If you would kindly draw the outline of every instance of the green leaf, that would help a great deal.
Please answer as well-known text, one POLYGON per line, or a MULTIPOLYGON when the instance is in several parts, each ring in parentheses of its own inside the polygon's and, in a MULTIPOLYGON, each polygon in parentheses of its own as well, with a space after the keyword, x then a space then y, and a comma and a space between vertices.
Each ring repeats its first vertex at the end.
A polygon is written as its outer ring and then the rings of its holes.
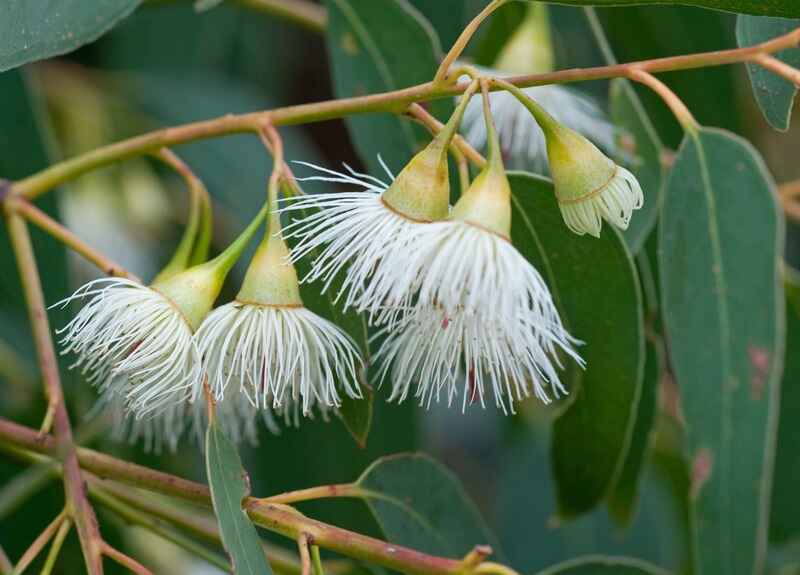
POLYGON ((650 565, 643 561, 628 558, 592 556, 568 561, 541 571, 538 575, 667 575, 667 572, 660 568, 650 565))
MULTIPOLYGON (((47 128, 35 88, 22 71, 12 71, 0 75, 0 91, 3 103, 0 109, 0 173, 0 179, 12 180, 26 176, 49 166, 47 139, 47 128)), ((32 341, 28 336, 29 330, 24 296, 17 270, 16 260, 11 249, 4 224, 0 224, 0 285, 0 332, 3 338, 12 344, 16 352, 26 357, 34 358, 32 341)), ((44 278, 43 287, 46 303, 51 304, 67 296, 69 286, 66 261, 66 251, 63 245, 33 226, 29 226, 37 260, 43 268, 39 270, 44 278)), ((54 191, 38 201, 37 205, 52 217, 58 219, 57 192, 54 191)), ((69 312, 61 309, 53 309, 48 312, 52 326, 57 327, 63 326, 69 312)))
POLYGON ((467 495, 458 479, 446 468, 428 456, 421 454, 405 454, 380 458, 365 470, 357 482, 358 495, 362 497, 377 521, 388 541, 428 553, 460 559, 477 545, 490 544, 497 555, 499 547, 474 504, 467 495))
POLYGON ((515 246, 536 266, 549 286, 566 326, 575 337, 586 343, 579 350, 586 363, 585 371, 572 364, 563 379, 572 396, 570 405, 554 424, 552 455, 559 509, 562 516, 569 517, 588 511, 607 495, 624 462, 636 418, 644 364, 644 347, 642 305, 635 268, 621 236, 608 225, 600 239, 576 236, 564 226, 550 180, 523 173, 514 173, 510 177, 514 203, 512 237, 515 246))
POLYGON ((650 341, 646 347, 645 368, 641 394, 630 446, 619 478, 608 500, 609 513, 619 525, 628 526, 635 517, 640 479, 654 432, 654 427, 657 405, 659 384, 664 370, 664 351, 660 339, 656 342, 650 341))
POLYGON ((663 313, 674 375, 681 392, 681 402, 686 424, 686 450, 691 462, 690 516, 695 555, 695 573, 751 574, 761 572, 766 544, 768 500, 775 445, 780 376, 784 345, 783 298, 779 269, 783 240, 783 225, 776 206, 775 186, 757 152, 743 139, 721 130, 701 128, 696 135, 685 137, 670 175, 660 226, 660 261, 663 313))
POLYGON ((272 571, 266 559, 257 531, 242 507, 242 502, 250 493, 248 476, 242 465, 235 446, 225 435, 216 418, 212 416, 206 435, 206 469, 212 497, 213 507, 217 518, 224 547, 230 557, 235 575, 271 575, 272 571))
MULTIPOLYGON (((349 97, 398 89, 430 81, 436 71, 441 54, 439 41, 431 25, 405 0, 328 0, 329 16, 327 43, 331 60, 335 93, 337 97, 349 97)), ((393 172, 399 172, 413 154, 431 139, 422 128, 391 114, 353 116, 345 121, 361 158, 373 174, 384 179, 386 175, 378 160, 379 153, 393 172)), ((448 99, 432 103, 431 112, 443 119, 452 109, 452 104, 448 99)))
POLYGON ((454 43, 462 31, 467 22, 467 3, 463 0, 437 0, 433 3, 429 0, 409 0, 409 2, 425 16, 433 26, 437 32, 443 46, 448 47, 454 43))
MULTIPOLYGON (((778 131, 787 131, 790 125, 792 108, 798 88, 790 81, 754 63, 748 63, 747 67, 756 100, 769 124, 778 131)), ((785 34, 800 27, 800 20, 749 16, 738 16, 736 30, 738 45, 742 47, 755 45, 785 34)), ((776 58, 793 67, 800 67, 800 49, 794 48, 773 54, 776 58)))
POLYGON ((628 80, 616 79, 611 83, 610 102, 611 116, 614 124, 623 128, 625 132, 622 137, 621 146, 627 157, 619 160, 630 159, 625 163, 637 178, 644 192, 645 198, 644 206, 633 215, 629 227, 622 235, 631 251, 635 254, 641 250, 649 234, 655 226, 661 205, 665 174, 661 161, 661 157, 664 147, 651 121, 638 96, 628 80))
POLYGON ((785 363, 781 388, 780 411, 777 446, 771 502, 769 535, 770 542, 784 544, 800 535, 800 499, 797 495, 797 481, 800 476, 800 459, 797 455, 797 448, 800 443, 800 425, 796 416, 800 411, 800 279, 796 272, 787 279, 786 292, 786 342, 785 363))
POLYGON ((794 0, 557 0, 561 4, 587 6, 607 7, 647 5, 654 5, 693 6, 746 14, 786 17, 791 18, 800 17, 800 5, 794 0))
POLYGON ((138 5, 141 0, 104 0, 100 2, 87 2, 83 0, 6 0, 0 4, 0 72, 34 61, 69 52, 96 39, 109 30, 119 21, 130 14, 138 5))

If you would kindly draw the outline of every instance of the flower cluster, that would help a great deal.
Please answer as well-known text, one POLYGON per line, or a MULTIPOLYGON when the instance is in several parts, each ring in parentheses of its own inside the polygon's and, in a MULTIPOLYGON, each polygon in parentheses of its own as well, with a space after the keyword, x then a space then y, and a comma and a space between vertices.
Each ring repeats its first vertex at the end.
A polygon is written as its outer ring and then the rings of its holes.
MULTIPOLYGON (((100 404, 113 406, 119 433, 158 449, 162 443, 173 449, 184 434, 201 436, 209 420, 203 397, 212 397, 223 426, 234 440, 254 440, 259 416, 274 431, 276 418, 296 424, 301 416, 326 415, 341 406, 342 395, 361 398, 359 382, 364 365, 358 346, 342 329, 303 306, 299 283, 319 281, 341 306, 366 314, 373 329, 379 382, 391 381, 390 400, 403 401, 411 394, 423 406, 435 401, 485 406, 489 397, 502 412, 515 412, 515 403, 533 394, 545 403, 568 392, 558 377, 566 358, 583 367, 576 340, 565 327, 544 279, 511 242, 511 188, 505 171, 486 80, 472 82, 445 128, 395 177, 384 164, 388 182, 346 167, 342 173, 306 164, 319 172, 304 180, 357 185, 360 191, 296 196, 279 208, 277 198, 284 171, 282 158, 277 157, 265 207, 235 242, 216 258, 190 268, 172 263, 149 287, 125 279, 105 279, 89 283, 61 303, 92 298, 61 332, 64 351, 78 356, 75 363, 102 392, 100 404), (451 208, 447 153, 470 101, 480 84, 488 154, 487 163, 451 208), (226 275, 266 218, 268 230, 252 259, 236 299, 213 310, 226 275), (310 272, 299 281, 294 265, 300 258, 311 258, 310 272), (293 221, 283 230, 281 213, 293 221)), ((634 176, 608 159, 584 137, 561 125, 521 91, 508 89, 533 114, 544 133, 556 193, 566 225, 575 232, 599 235, 603 219, 624 228, 643 197, 634 176)))

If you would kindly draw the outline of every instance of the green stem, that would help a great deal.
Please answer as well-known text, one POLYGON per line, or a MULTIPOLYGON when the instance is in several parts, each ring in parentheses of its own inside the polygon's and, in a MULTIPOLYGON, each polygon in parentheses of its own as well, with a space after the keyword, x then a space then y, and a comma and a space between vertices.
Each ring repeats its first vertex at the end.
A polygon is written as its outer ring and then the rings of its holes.
POLYGON ((486 131, 486 137, 489 151, 487 160, 489 165, 494 169, 503 172, 504 168, 502 160, 502 152, 499 139, 492 115, 487 83, 482 80, 481 85, 483 112, 486 131))
POLYGON ((319 546, 315 545, 311 545, 311 555, 313 571, 313 575, 324 575, 323 565, 321 559, 319 546))
POLYGON ((58 530, 52 543, 44 565, 39 575, 50 575, 54 567, 64 541, 72 525, 72 521, 68 518, 63 521, 58 530))
MULTIPOLYGON (((463 93, 468 84, 446 85, 429 83, 384 93, 288 107, 241 115, 228 115, 214 119, 163 129, 109 145, 61 162, 12 184, 10 195, 22 195, 31 200, 61 184, 94 169, 111 164, 122 159, 144 154, 163 147, 231 134, 251 132, 258 133, 265 121, 277 126, 336 119, 357 114, 383 112, 399 114, 404 113, 412 103, 453 96, 463 93)), ((593 68, 560 70, 552 73, 527 75, 509 79, 509 83, 519 87, 523 87, 625 77, 635 68, 653 73, 755 61, 760 54, 771 53, 794 47, 800 42, 800 28, 792 32, 755 46, 727 50, 677 56, 593 68)))
POLYGON ((248 225, 232 243, 221 253, 213 259, 202 265, 207 266, 223 276, 232 268, 256 233, 263 223, 265 218, 269 212, 269 206, 266 202, 248 225))
POLYGON ((434 77, 434 83, 441 83, 445 81, 452 65, 463 52, 469 42, 484 20, 490 16, 493 12, 509 0, 492 0, 465 28, 459 36, 441 63, 434 77))
POLYGON ((167 528, 149 516, 120 501, 92 482, 89 486, 89 490, 91 497, 116 514, 130 524, 137 525, 171 542, 224 571, 231 571, 229 562, 217 554, 210 551, 193 540, 174 530, 167 528))
MULTIPOLYGON (((243 508, 257 525, 294 540, 302 533, 306 533, 314 543, 322 547, 347 556, 413 575, 463 575, 463 567, 461 561, 427 554, 353 532, 306 517, 290 507, 249 497, 243 501, 243 508)), ((85 448, 78 448, 78 456, 83 467, 94 474, 199 504, 211 509, 211 497, 207 486, 128 462, 85 448)), ((42 437, 34 430, 0 418, 0 441, 25 450, 51 455, 56 448, 52 436, 42 437)))
POLYGON ((512 83, 498 78, 492 78, 490 84, 509 92, 532 114, 539 125, 546 134, 552 130, 557 128, 558 124, 552 116, 541 106, 531 98, 521 89, 512 83))

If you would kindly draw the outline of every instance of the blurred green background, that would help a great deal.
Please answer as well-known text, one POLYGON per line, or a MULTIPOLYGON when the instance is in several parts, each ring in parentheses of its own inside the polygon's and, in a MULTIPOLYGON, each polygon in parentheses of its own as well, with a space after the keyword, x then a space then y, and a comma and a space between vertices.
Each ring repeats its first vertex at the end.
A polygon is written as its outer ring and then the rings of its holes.
MULTIPOLYGON (((100 40, 68 55, 0 75, 0 175, 11 179, 34 172, 53 158, 66 157, 150 129, 237 112, 243 112, 332 98, 331 73, 324 37, 291 24, 229 3, 198 14, 189 1, 147 3, 100 40)), ((380 455, 418 450, 430 453, 455 470, 495 531, 508 562, 524 574, 578 555, 598 553, 638 557, 676 572, 688 572, 687 499, 688 469, 681 455, 682 435, 668 392, 675 387, 659 373, 662 390, 655 429, 642 478, 636 517, 627 529, 615 524, 604 507, 572 522, 558 522, 550 461, 548 417, 531 399, 516 416, 504 417, 491 410, 471 412, 385 403, 387 389, 378 389, 372 430, 365 449, 358 448, 339 421, 307 421, 274 437, 263 430, 259 446, 243 448, 243 459, 257 495, 353 480, 380 455)), ((46 205, 77 233, 143 278, 151 278, 176 245, 187 210, 180 181, 145 159, 138 159, 96 172, 47 197, 46 205)), ((762 153, 777 182, 800 179, 800 119, 786 135, 771 131, 755 105, 744 66, 664 74, 662 78, 680 95, 702 124, 726 128, 749 139, 762 153)), ((650 7, 598 10, 620 62, 733 47, 735 15, 686 7, 650 7)), ((175 150, 202 178, 215 199, 216 247, 224 246, 260 206, 270 161, 254 136, 237 136, 183 146, 175 150)), ((45 411, 13 258, 5 247, 0 253, 0 415, 35 427, 45 411)), ((289 157, 334 167, 343 162, 362 167, 341 120, 281 129, 289 157)), ((0 543, 13 559, 19 556, 61 505, 61 486, 53 482, 18 507, 0 506, 0 543)), ((558 67, 599 65, 603 61, 579 8, 551 6, 550 14, 558 67)), ((112 515, 101 513, 103 533, 115 544, 168 573, 205 572, 174 547, 123 527, 112 515)), ((35 238, 48 301, 52 304, 98 272, 38 233, 35 238)), ((203 455, 193 446, 158 455, 100 437, 91 440, 95 448, 203 481, 203 455)), ((446 48, 480 3, 473 0, 412 0, 430 18, 446 48)), ((375 535, 380 532, 361 502, 343 500, 303 505, 301 510, 326 521, 375 535)), ((784 513, 772 519, 770 572, 800 564, 800 550, 792 547, 800 529, 800 514, 784 513)), ((638 91, 664 143, 675 150, 683 134, 667 109, 648 91, 638 91)), ((482 64, 491 64, 497 31, 516 22, 513 4, 497 13, 493 27, 474 42, 471 54, 482 64)), ((64 382, 73 419, 80 428, 96 392, 72 373, 64 382)), ((75 531, 70 534, 57 573, 83 572, 75 531)), ((27 468, 4 456, 0 460, 0 493, 27 468)), ((800 267, 799 230, 790 223, 786 260, 800 267)), ((607 82, 583 86, 603 102, 607 96, 607 82)), ((788 464, 778 467, 778 481, 800 480, 788 464)), ((53 326, 65 324, 66 312, 52 312, 53 326)), ((797 511, 796 500, 785 500, 776 507, 797 511)))

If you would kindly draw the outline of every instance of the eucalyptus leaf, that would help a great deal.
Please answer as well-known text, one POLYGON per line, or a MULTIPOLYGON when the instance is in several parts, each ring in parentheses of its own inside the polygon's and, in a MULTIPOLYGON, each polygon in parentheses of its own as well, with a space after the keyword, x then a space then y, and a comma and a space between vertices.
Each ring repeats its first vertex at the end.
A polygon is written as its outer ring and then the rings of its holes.
POLYGON ((375 518, 388 541, 429 553, 460 559, 477 545, 491 545, 495 555, 499 555, 499 546, 473 503, 466 494, 459 480, 446 468, 428 456, 421 454, 404 454, 380 458, 365 470, 357 482, 358 495, 362 497, 375 518))
POLYGON ((568 561, 539 572, 538 575, 668 575, 664 570, 635 559, 616 557, 591 556, 568 561))
POLYGON ((662 194, 665 178, 665 173, 661 160, 664 147, 643 105, 629 81, 622 79, 617 79, 611 82, 610 100, 611 116, 615 125, 623 128, 620 144, 624 157, 618 160, 629 168, 639 181, 644 193, 644 206, 633 214, 628 229, 623 232, 623 236, 631 251, 635 254, 641 250, 649 234, 655 226, 662 201, 662 194))
POLYGON ((775 186, 759 155, 745 140, 721 130, 703 128, 685 137, 670 175, 660 226, 660 266, 662 305, 672 369, 680 391, 686 431, 686 449, 691 468, 690 512, 695 574, 749 574, 762 572, 766 545, 769 493, 775 449, 781 372, 784 347, 783 290, 780 271, 784 227, 777 208, 775 186))
POLYGON ((0 5, 0 72, 31 62, 66 53, 95 40, 132 12, 139 4, 141 0, 104 0, 93 2, 82 0, 4 0, 0 5))
POLYGON ((216 418, 212 416, 206 434, 206 468, 215 514, 217 518, 224 547, 229 555, 235 575, 271 575, 272 572, 263 550, 257 531, 242 507, 242 502, 250 493, 248 476, 242 465, 235 446, 225 435, 216 418))
POLYGON ((552 448, 553 470, 556 479, 559 513, 566 518, 588 511, 606 497, 620 472, 630 443, 640 397, 644 363, 644 346, 642 305, 636 272, 630 255, 619 233, 607 224, 600 239, 572 234, 563 222, 550 180, 529 174, 513 173, 510 177, 513 196, 512 241, 524 256, 535 265, 549 286, 566 326, 573 336, 586 343, 577 349, 587 364, 585 371, 571 363, 562 380, 570 392, 571 403, 555 422, 552 448))
MULTIPOLYGON (((329 20, 326 37, 332 66, 334 89, 337 97, 349 97, 398 89, 430 81, 436 72, 441 55, 440 43, 432 26, 418 11, 405 0, 328 0, 329 20)), ((412 155, 431 139, 424 130, 393 114, 372 114, 349 117, 346 122, 359 155, 373 175, 386 179, 386 174, 377 158, 379 154, 394 173, 399 172, 412 155)), ((443 119, 452 111, 453 104, 446 99, 431 104, 430 112, 443 119)))
POLYGON ((800 459, 797 455, 797 448, 800 443, 800 424, 796 416, 800 411, 800 277, 796 272, 787 279, 786 288, 786 342, 785 363, 781 388, 780 412, 773 484, 771 498, 770 524, 769 528, 770 542, 784 544, 796 539, 800 533, 800 499, 797 495, 797 481, 800 476, 800 459))
POLYGON ((560 4, 571 5, 605 7, 657 5, 692 6, 739 13, 793 18, 800 17, 800 5, 794 0, 556 0, 560 4))
POLYGON ((625 526, 630 524, 635 516, 639 489, 639 484, 653 436, 657 409, 659 383, 663 374, 665 360, 664 355, 663 344, 658 337, 657 341, 648 341, 646 348, 645 369, 640 400, 630 446, 619 478, 608 500, 609 512, 618 524, 625 526))
MULTIPOLYGON (((747 67, 756 100, 770 125, 780 131, 787 131, 790 125, 792 108, 798 89, 792 82, 754 63, 748 63, 747 67)), ((739 47, 750 46, 761 43, 790 32, 800 27, 800 20, 739 15, 737 22, 736 33, 739 47)), ((800 68, 800 48, 792 48, 772 55, 792 67, 800 68)))

